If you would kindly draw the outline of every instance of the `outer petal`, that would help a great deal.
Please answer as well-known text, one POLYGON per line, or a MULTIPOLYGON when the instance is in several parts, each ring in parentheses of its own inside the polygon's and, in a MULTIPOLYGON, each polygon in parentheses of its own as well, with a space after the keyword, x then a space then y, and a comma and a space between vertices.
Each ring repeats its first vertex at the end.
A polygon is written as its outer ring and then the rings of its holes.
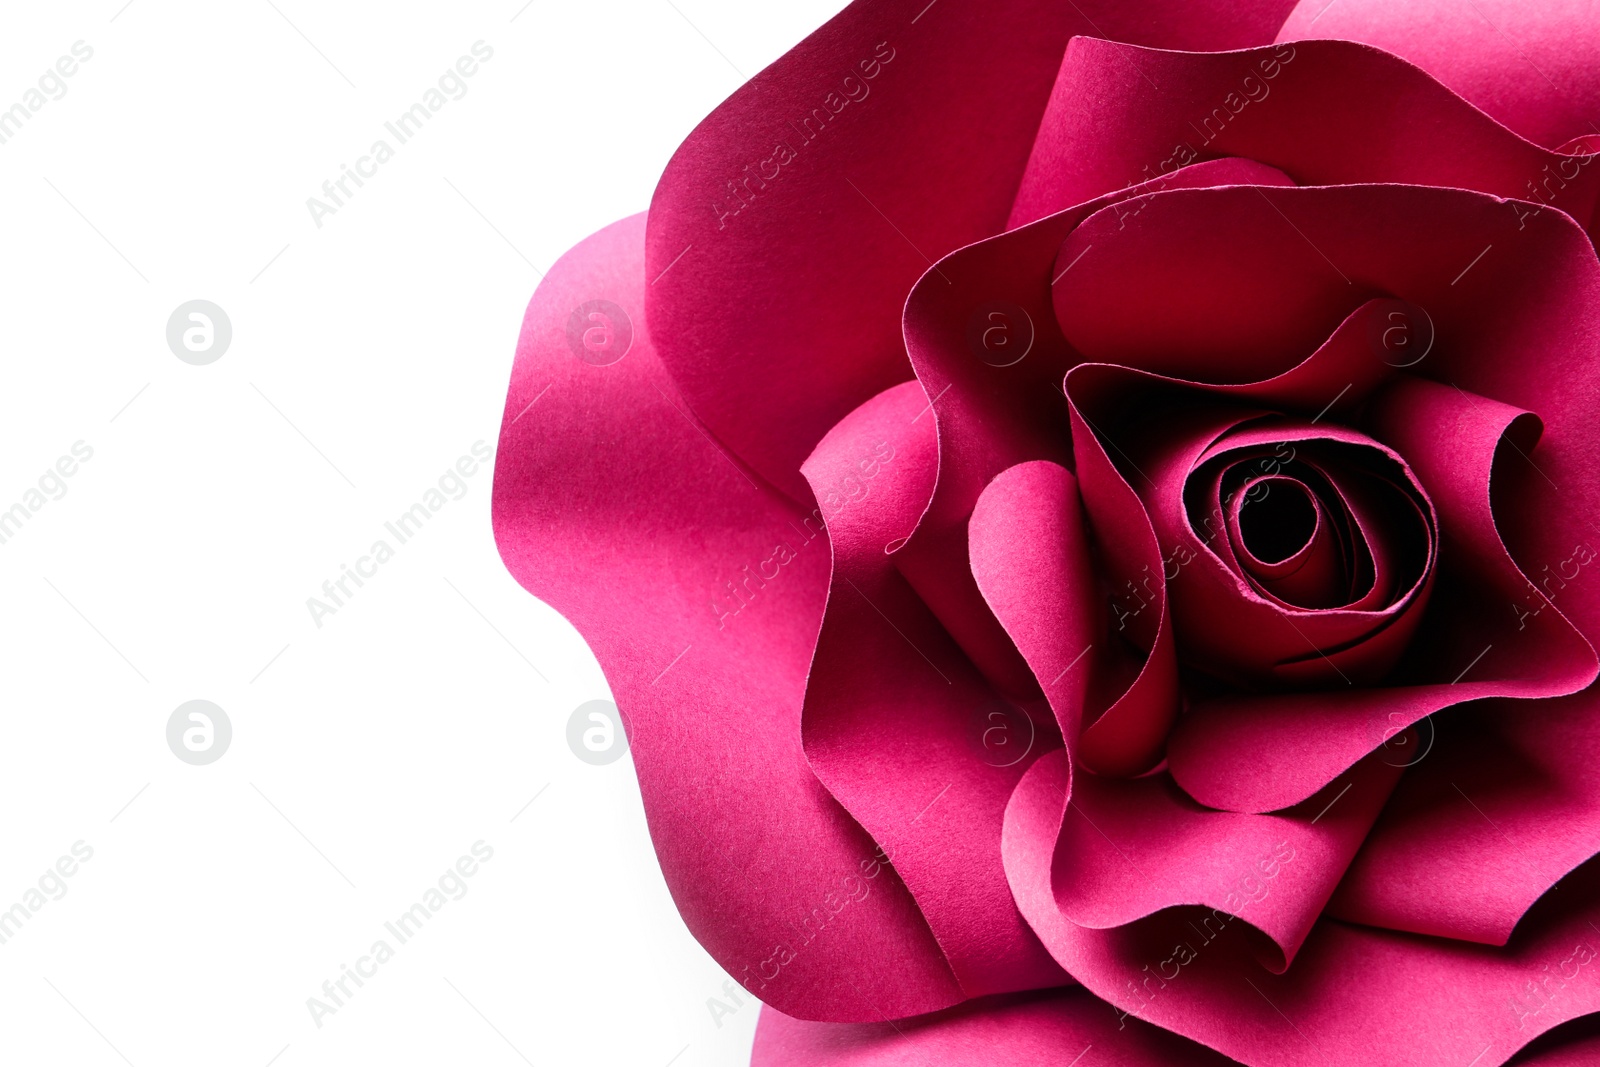
POLYGON ((694 131, 668 165, 651 204, 648 243, 648 313, 666 363, 696 416, 755 469, 798 500, 805 496, 797 467, 826 430, 859 404, 907 376, 899 312, 916 278, 944 253, 1002 229, 1066 43, 1076 33, 1178 47, 1235 47, 1268 41, 1290 5, 1284 0, 1192 3, 1187 0, 941 0, 861 1, 846 10, 736 92, 694 131))
POLYGON ((1124 1012, 1192 1038, 1254 1067, 1286 1067, 1308 1063, 1353 1067, 1374 1063, 1410 1067, 1462 1064, 1497 1067, 1535 1037, 1566 1021, 1600 1009, 1599 946, 1600 869, 1587 866, 1562 883, 1561 890, 1537 906, 1507 948, 1497 949, 1355 927, 1328 920, 1318 924, 1289 972, 1275 977, 1255 963, 1246 941, 1230 929, 1214 936, 1195 930, 1181 913, 1169 913, 1111 931, 1091 931, 1069 923, 1054 903, 1051 848, 1067 807, 1065 752, 1048 754, 1029 769, 1008 807, 1004 843, 1007 870, 1021 909, 1063 966, 1090 990, 1124 1012))
POLYGON ((1301 0, 1280 31, 1280 41, 1334 37, 1375 45, 1411 61, 1509 127, 1533 141, 1553 147, 1580 136, 1600 131, 1600 12, 1587 0, 1553 0, 1532 4, 1517 0, 1409 0, 1404 5, 1385 0, 1301 0))
MULTIPOLYGON (((1114 1030, 1098 1019, 1111 1008, 1080 990, 1066 990, 1034 998, 1016 998, 957 1008, 935 1016, 893 1024, 807 1024, 765 1008, 757 1032, 753 1067, 924 1067, 937 1063, 958 1067, 985 1067, 992 1062, 1055 1063, 1087 1041, 1081 1054, 1083 1067, 1221 1067, 1238 1062, 1129 1016, 1114 1030), (1088 1058, 1093 1049, 1104 1059, 1088 1058)), ((1549 1031, 1525 1047, 1516 1060, 1517 1067, 1587 1067, 1600 1060, 1600 1034, 1587 1018, 1549 1031)))
POLYGON ((1121 1026, 1113 1009, 1078 988, 1025 997, 1014 997, 967 1005, 924 1019, 851 1025, 803 1023, 766 1008, 761 1013, 750 1067, 990 1067, 995 1064, 1040 1065, 1082 1063, 1083 1067, 1224 1067, 1232 1061, 1186 1039, 1134 1020, 1121 1026))
POLYGON ((803 729, 806 754, 821 781, 873 836, 917 900, 967 997, 1063 984, 1067 981, 1017 912, 1001 865, 1000 835, 1005 803, 1024 770, 1038 753, 1061 744, 1046 711, 1036 710, 1037 722, 994 692, 894 568, 889 552, 914 526, 931 493, 937 457, 933 420, 921 386, 911 381, 871 399, 828 433, 803 467, 827 520, 833 559, 832 583, 806 693, 803 729))
POLYGON ((661 365, 642 316, 644 219, 640 215, 603 230, 563 257, 542 282, 527 311, 505 410, 494 484, 493 519, 501 555, 517 580, 576 624, 600 660, 625 719, 650 827, 668 884, 691 931, 733 975, 772 1004, 810 1017, 863 1018, 934 1010, 959 1000, 960 992, 916 907, 891 870, 871 868, 876 846, 815 779, 800 749, 800 700, 827 583, 827 542, 802 535, 798 509, 756 485, 691 422, 661 365), (632 345, 619 361, 599 367, 577 357, 570 325, 575 308, 594 300, 609 300, 632 316, 632 345), (734 613, 721 597, 779 555, 780 545, 793 557, 734 613), (849 900, 822 929, 803 924, 814 908, 849 900))
MULTIPOLYGON (((1342 41, 1317 40, 1230 53, 1170 52, 1080 37, 1069 46, 1014 205, 1012 227, 1106 192, 1174 171, 1193 160, 1232 156, 1258 160, 1287 172, 1300 186, 1382 182, 1456 187, 1544 202, 1586 223, 1600 194, 1600 171, 1589 156, 1569 156, 1524 140, 1409 63, 1371 47, 1342 41)), ((1315 0, 1330 13, 1348 9, 1349 0, 1315 0)), ((1373 0, 1389 11, 1411 6, 1390 0, 1373 0)))

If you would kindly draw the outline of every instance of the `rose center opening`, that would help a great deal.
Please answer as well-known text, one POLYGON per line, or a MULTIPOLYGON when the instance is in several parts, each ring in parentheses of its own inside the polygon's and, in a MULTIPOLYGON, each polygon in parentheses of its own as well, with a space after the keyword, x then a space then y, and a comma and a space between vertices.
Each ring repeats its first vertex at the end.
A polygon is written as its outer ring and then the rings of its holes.
POLYGON ((1274 480, 1270 482, 1259 482, 1253 488, 1258 493, 1247 497, 1238 514, 1240 532, 1245 548, 1262 563, 1272 564, 1286 560, 1305 547, 1315 531, 1317 520, 1317 513, 1304 488, 1294 481, 1274 480))

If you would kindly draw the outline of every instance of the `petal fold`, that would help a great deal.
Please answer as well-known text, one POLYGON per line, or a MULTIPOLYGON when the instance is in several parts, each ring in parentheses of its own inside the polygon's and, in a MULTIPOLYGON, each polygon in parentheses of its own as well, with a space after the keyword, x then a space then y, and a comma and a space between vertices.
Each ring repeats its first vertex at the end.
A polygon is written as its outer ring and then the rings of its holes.
POLYGON ((1315 926, 1288 972, 1276 976, 1258 964, 1245 930, 1236 923, 1218 932, 1195 929, 1183 913, 1166 913, 1108 931, 1079 927, 1061 914, 1052 887, 1064 855, 1051 849, 1068 809, 1066 752, 1055 752, 1033 764, 1008 805, 1004 842, 1007 872, 1022 910, 1064 969, 1123 1014, 1174 1031, 1251 1067, 1287 1067, 1308 1063, 1360 1067, 1372 1063, 1425 1067, 1456 1063, 1498 1067, 1543 1033, 1600 1009, 1600 984, 1592 976, 1600 961, 1600 866, 1581 867, 1533 909, 1504 949, 1369 929, 1324 919, 1315 926))
POLYGON ((1011 791, 1033 757, 1061 743, 1046 709, 1008 702, 991 688, 895 569, 889 554, 915 524, 931 494, 937 458, 933 422, 922 387, 910 381, 869 400, 825 436, 803 467, 825 518, 834 561, 829 597, 811 666, 802 724, 805 753, 820 780, 870 834, 916 900, 966 997, 1059 985, 1066 981, 1019 914, 1010 896, 998 848, 1004 808, 1011 791))

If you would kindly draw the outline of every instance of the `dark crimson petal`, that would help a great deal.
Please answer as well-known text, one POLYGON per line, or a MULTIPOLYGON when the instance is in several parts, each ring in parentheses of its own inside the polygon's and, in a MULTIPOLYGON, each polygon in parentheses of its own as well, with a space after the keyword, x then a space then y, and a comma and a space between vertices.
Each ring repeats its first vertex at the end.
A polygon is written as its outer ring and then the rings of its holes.
POLYGON ((1106 932, 1077 927, 1060 912, 1053 887, 1063 875, 1054 847, 1068 806, 1067 753, 1056 751, 1033 764, 1008 805, 1003 843, 1007 873, 1023 913, 1064 968, 1093 992, 1127 1014, 1187 1036, 1253 1067, 1296 1067, 1300 1065, 1426 1067, 1448 1064, 1499 1067, 1532 1039, 1566 1021, 1600 1009, 1600 982, 1593 980, 1600 963, 1600 868, 1591 865, 1575 873, 1533 911, 1506 948, 1500 949, 1320 921, 1286 974, 1273 976, 1256 962, 1242 928, 1196 929, 1182 913, 1168 913, 1106 932))
MULTIPOLYGON (((1539 147, 1500 125, 1411 64, 1363 45, 1322 39, 1224 54, 1169 52, 1083 37, 1069 45, 1008 224, 1013 227, 1107 192, 1171 173, 1193 160, 1232 156, 1258 160, 1284 170, 1300 185, 1395 183, 1456 187, 1549 204, 1587 222, 1600 196, 1600 168, 1591 165, 1597 146, 1570 145, 1563 153, 1539 147)), ((1330 6, 1329 18, 1350 9, 1346 0, 1312 0, 1312 6, 1330 6)), ((1393 11, 1409 6, 1388 0, 1371 0, 1371 6, 1393 11)), ((1525 88, 1540 89, 1539 78, 1528 70, 1525 88)), ((1317 37, 1346 35, 1319 31, 1317 37)))
MULTIPOLYGON (((1232 697, 1201 704, 1181 722, 1168 747, 1172 770, 1184 788, 1203 802, 1239 810, 1271 810, 1325 784, 1330 773, 1430 713, 1466 700, 1490 696, 1549 697, 1573 693, 1593 681, 1597 665, 1592 647, 1560 612, 1540 598, 1528 604, 1529 581, 1507 553, 1496 526, 1489 493, 1496 457, 1530 451, 1537 438, 1537 420, 1513 407, 1418 378, 1403 375, 1369 404, 1366 419, 1375 433, 1408 457, 1438 508, 1445 537, 1440 574, 1431 611, 1411 653, 1411 663, 1390 688, 1348 693, 1330 692, 1270 698, 1232 697)), ((1525 713, 1542 714, 1542 705, 1525 713)))
POLYGON ((697 127, 671 159, 651 201, 647 243, 647 314, 667 365, 694 415, 751 466, 797 500, 806 498, 798 466, 827 429, 869 397, 909 377, 899 319, 906 293, 932 262, 951 250, 1002 230, 1067 41, 1078 33, 1180 48, 1223 48, 1268 43, 1290 5, 1286 0, 1077 0, 1067 5, 1048 0, 857 1, 733 94, 697 127))
POLYGON ((1328 908, 1331 915, 1367 924, 1503 946, 1528 908, 1563 876, 1594 854, 1600 831, 1600 795, 1591 788, 1600 747, 1600 710, 1592 692, 1542 704, 1534 714, 1498 701, 1437 716, 1432 750, 1420 750, 1393 798, 1328 908))
POLYGON ((918 599, 890 560, 890 551, 914 527, 932 490, 937 458, 934 424, 920 386, 913 381, 887 390, 850 414, 823 439, 802 468, 821 504, 815 518, 826 521, 834 561, 829 597, 811 666, 802 724, 806 755, 819 779, 875 839, 917 901, 966 997, 1058 985, 1066 980, 1016 911, 1000 861, 999 841, 1005 803, 1032 758, 1061 743, 1046 709, 1038 707, 1034 718, 993 691, 918 599))
MULTIPOLYGON (((1338 913, 1362 921, 1501 944, 1530 904, 1567 870, 1593 853, 1600 841, 1600 798, 1593 770, 1600 758, 1600 694, 1591 688, 1573 696, 1530 706, 1499 700, 1437 718, 1437 746, 1407 776, 1336 901, 1338 913)), ((1496 607, 1508 621, 1508 636, 1484 656, 1549 643, 1549 625, 1564 613, 1593 632, 1600 606, 1593 583, 1597 543, 1590 495, 1572 491, 1592 475, 1592 440, 1558 448, 1560 426, 1570 424, 1593 400, 1592 387, 1583 384, 1584 369, 1570 363, 1586 354, 1582 345, 1553 350, 1544 377, 1546 397, 1523 396, 1522 402, 1537 402, 1549 421, 1543 442, 1534 450, 1531 434, 1505 442, 1491 470, 1475 469, 1473 477, 1492 480, 1498 529, 1529 576, 1496 607)), ((1532 417, 1480 397, 1436 387, 1436 398, 1454 396, 1457 404, 1434 412, 1439 435, 1448 442, 1469 431, 1473 422, 1490 419, 1533 431, 1532 417)))
MULTIPOLYGON (((1051 295, 1055 318, 1069 344, 1088 362, 1109 364, 1197 382, 1240 385, 1271 380, 1319 349, 1360 303, 1378 294, 1355 284, 1309 247, 1304 255, 1281 256, 1269 266, 1259 253, 1237 256, 1268 223, 1252 216, 1250 233, 1231 235, 1221 244, 1215 228, 1175 208, 1160 194, 1151 194, 1095 213, 1064 238, 1057 256, 1051 295), (1159 222, 1171 217, 1170 233, 1159 222)), ((1261 186, 1246 186, 1233 194, 1266 198, 1261 186)), ((1276 251, 1284 245, 1271 234, 1265 247, 1276 251)), ((1260 199, 1260 208, 1271 213, 1274 201, 1260 199)), ((1294 233, 1280 215, 1278 225, 1294 233)), ((1168 196, 1199 190, 1171 190, 1168 196)))
POLYGON ((1531 140, 1551 147, 1596 130, 1600 117, 1600 13, 1589 0, 1550 0, 1534 4, 1516 0, 1411 0, 1401 5, 1388 0, 1302 0, 1280 30, 1279 39, 1339 38, 1377 46, 1415 63, 1468 100, 1531 140))
POLYGON ((991 1067, 996 1064, 1081 1066, 1072 1060, 1079 1056, 1082 1067, 1226 1067, 1233 1062, 1202 1046, 1137 1020, 1121 1021, 1108 1005, 1076 987, 1028 997, 1012 997, 971 1004, 919 1019, 858 1024, 822 1024, 797 1021, 768 1008, 761 1010, 750 1067, 991 1067))
MULTIPOLYGON (((1066 379, 1074 414, 1074 445, 1081 464, 1113 454, 1124 462, 1117 477, 1138 496, 1160 546, 1157 562, 1122 559, 1116 546, 1129 519, 1126 507, 1102 512, 1091 503, 1089 513, 1107 555, 1117 626, 1146 648, 1141 601, 1160 589, 1170 599, 1180 658, 1247 685, 1285 681, 1351 685, 1380 678, 1399 657, 1417 623, 1431 565, 1432 519, 1413 531, 1430 566, 1418 570, 1404 594, 1371 610, 1302 611, 1250 592, 1243 576, 1207 544, 1225 536, 1220 520, 1208 533, 1197 528, 1184 496, 1192 484, 1208 493, 1204 472, 1208 458, 1238 448, 1288 446, 1315 458, 1317 446, 1334 443, 1382 456, 1378 443, 1341 427, 1290 420, 1262 422, 1260 409, 1201 405, 1146 414, 1136 400, 1141 384, 1151 393, 1171 380, 1123 368, 1091 364, 1075 368, 1066 379), (1109 421, 1121 406, 1135 406, 1140 420, 1125 426, 1109 421)), ((1405 463, 1390 452, 1386 460, 1402 473, 1405 463)))
POLYGON ((1080 489, 1087 513, 1092 516, 1101 569, 1116 584, 1121 576, 1147 576, 1138 589, 1117 593, 1138 598, 1137 609, 1130 605, 1118 612, 1116 633, 1108 635, 1108 659, 1122 667, 1111 674, 1127 676, 1136 664, 1137 674, 1119 698, 1089 723, 1074 754, 1093 772, 1118 775, 1141 773, 1155 767, 1178 706, 1177 662, 1169 603, 1163 578, 1166 562, 1147 512, 1085 424, 1076 406, 1069 405, 1080 489))
MULTIPOLYGON (((1254 478, 1237 493, 1227 515, 1228 541, 1239 558, 1243 571, 1258 591, 1287 605, 1310 608, 1330 608, 1340 603, 1349 586, 1342 573, 1344 566, 1335 519, 1307 484, 1287 476, 1254 478), (1244 512, 1247 504, 1303 510, 1309 517, 1305 524, 1305 535, 1294 545, 1263 559, 1252 541, 1251 518, 1244 512)), ((1269 521, 1281 525, 1288 520, 1276 513, 1269 521)))
MULTIPOLYGON (((1280 468, 1294 473, 1289 483, 1316 508, 1319 541, 1307 545, 1305 551, 1320 543, 1331 573, 1320 585, 1321 604, 1289 606, 1335 608, 1346 611, 1379 611, 1413 588, 1429 567, 1430 546, 1436 541, 1435 518, 1412 478, 1398 477, 1404 469, 1384 471, 1379 457, 1318 447, 1314 439, 1307 447, 1275 439, 1270 448, 1265 444, 1239 450, 1251 457, 1230 467, 1229 461, 1238 458, 1224 452, 1210 458, 1209 499, 1220 499, 1217 493, 1229 479, 1259 487, 1265 479, 1253 481, 1252 471, 1280 468)), ((1222 522, 1191 509, 1191 521, 1213 549, 1267 599, 1280 600, 1269 587, 1272 573, 1295 579, 1307 561, 1298 554, 1271 566, 1254 559, 1240 541, 1244 535, 1239 527, 1249 490, 1237 490, 1222 522), (1226 526, 1226 538, 1209 531, 1226 526)), ((1206 480, 1191 479, 1191 489, 1207 490, 1206 480)))
POLYGON ((768 1001, 801 1016, 849 1019, 916 1013, 947 1006, 963 996, 911 896, 888 868, 876 869, 871 892, 808 941, 800 921, 857 885, 877 846, 815 779, 801 749, 800 716, 805 680, 829 579, 826 540, 801 533, 804 513, 769 491, 760 490, 691 422, 660 363, 642 314, 644 219, 638 215, 588 238, 554 265, 529 304, 513 370, 496 461, 492 517, 501 557, 518 581, 572 621, 599 660, 623 714, 653 840, 669 887, 688 927, 725 969, 768 1001), (632 343, 620 360, 601 367, 584 361, 571 323, 576 309, 597 299, 632 319, 632 343), (740 583, 748 600, 725 601, 728 583, 740 583), (747 575, 778 570, 759 587, 747 575))
POLYGON ((1600 1061, 1600 1037, 1592 1017, 1558 1029, 1530 1045, 1517 1061, 1517 1067, 1586 1067, 1600 1061))
MULTIPOLYGON (((1600 509, 1600 458, 1593 454, 1594 369, 1600 362, 1600 269, 1587 238, 1565 215, 1550 210, 1531 217, 1489 197, 1462 191, 1374 186, 1331 188, 1178 190, 1151 195, 1118 214, 1104 210, 1081 224, 1065 250, 1091 248, 1055 290, 1067 338, 1089 357, 1163 369, 1215 365, 1214 375, 1235 382, 1278 369, 1314 345, 1305 322, 1345 318, 1339 309, 1377 298, 1399 298, 1431 319, 1439 336, 1420 364, 1409 369, 1540 414, 1547 426, 1538 461, 1549 487, 1530 477, 1528 505, 1499 511, 1501 530, 1517 559, 1564 560, 1600 509), (1226 254, 1234 247, 1250 247, 1249 258, 1226 254)), ((1174 775, 1198 800, 1217 806, 1263 811, 1303 800, 1394 730, 1396 711, 1409 722, 1443 706, 1437 697, 1398 690, 1379 696, 1357 692, 1337 700, 1317 695, 1285 696, 1265 705, 1210 705, 1211 715, 1186 715, 1169 751, 1174 775), (1184 750, 1187 738, 1212 737, 1203 762, 1184 750)), ((1484 676, 1465 673, 1493 636, 1474 646, 1435 647, 1433 662, 1412 665, 1444 683, 1465 678, 1443 702, 1462 700, 1481 679, 1515 679, 1518 691, 1535 695, 1570 692, 1594 678, 1594 652, 1574 634, 1563 639, 1555 612, 1538 622, 1559 639, 1551 646, 1566 665, 1560 677, 1531 677, 1545 653, 1521 643, 1484 676)), ((1600 596, 1575 590, 1561 608, 1581 629, 1600 628, 1600 596)), ((1508 603, 1504 610, 1468 614, 1461 621, 1506 619, 1508 633, 1517 623, 1508 603)), ((1434 608, 1450 611, 1448 583, 1440 583, 1434 608)))

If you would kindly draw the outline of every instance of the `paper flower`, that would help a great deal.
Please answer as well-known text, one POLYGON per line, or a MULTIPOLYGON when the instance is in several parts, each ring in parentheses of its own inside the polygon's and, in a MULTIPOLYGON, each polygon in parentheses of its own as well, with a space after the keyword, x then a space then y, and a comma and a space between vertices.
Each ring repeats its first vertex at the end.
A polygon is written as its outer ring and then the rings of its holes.
MULTIPOLYGON (((595 234, 554 266, 528 308, 505 410, 495 481, 495 535, 512 574, 576 625, 600 660, 624 716, 658 856, 681 913, 703 946, 766 1004, 754 1059, 762 1065, 1038 1062, 1246 1064, 1499 1065, 1557 1026, 1600 1007, 1600 779, 1595 633, 1600 631, 1600 449, 1600 266, 1593 243, 1600 190, 1600 17, 1585 4, 1480 0, 1053 3, 856 3, 738 91, 695 130, 666 169, 648 212, 595 234)), ((1567 1027, 1542 1041, 1528 1062, 1574 1064, 1600 1053, 1567 1027)))

